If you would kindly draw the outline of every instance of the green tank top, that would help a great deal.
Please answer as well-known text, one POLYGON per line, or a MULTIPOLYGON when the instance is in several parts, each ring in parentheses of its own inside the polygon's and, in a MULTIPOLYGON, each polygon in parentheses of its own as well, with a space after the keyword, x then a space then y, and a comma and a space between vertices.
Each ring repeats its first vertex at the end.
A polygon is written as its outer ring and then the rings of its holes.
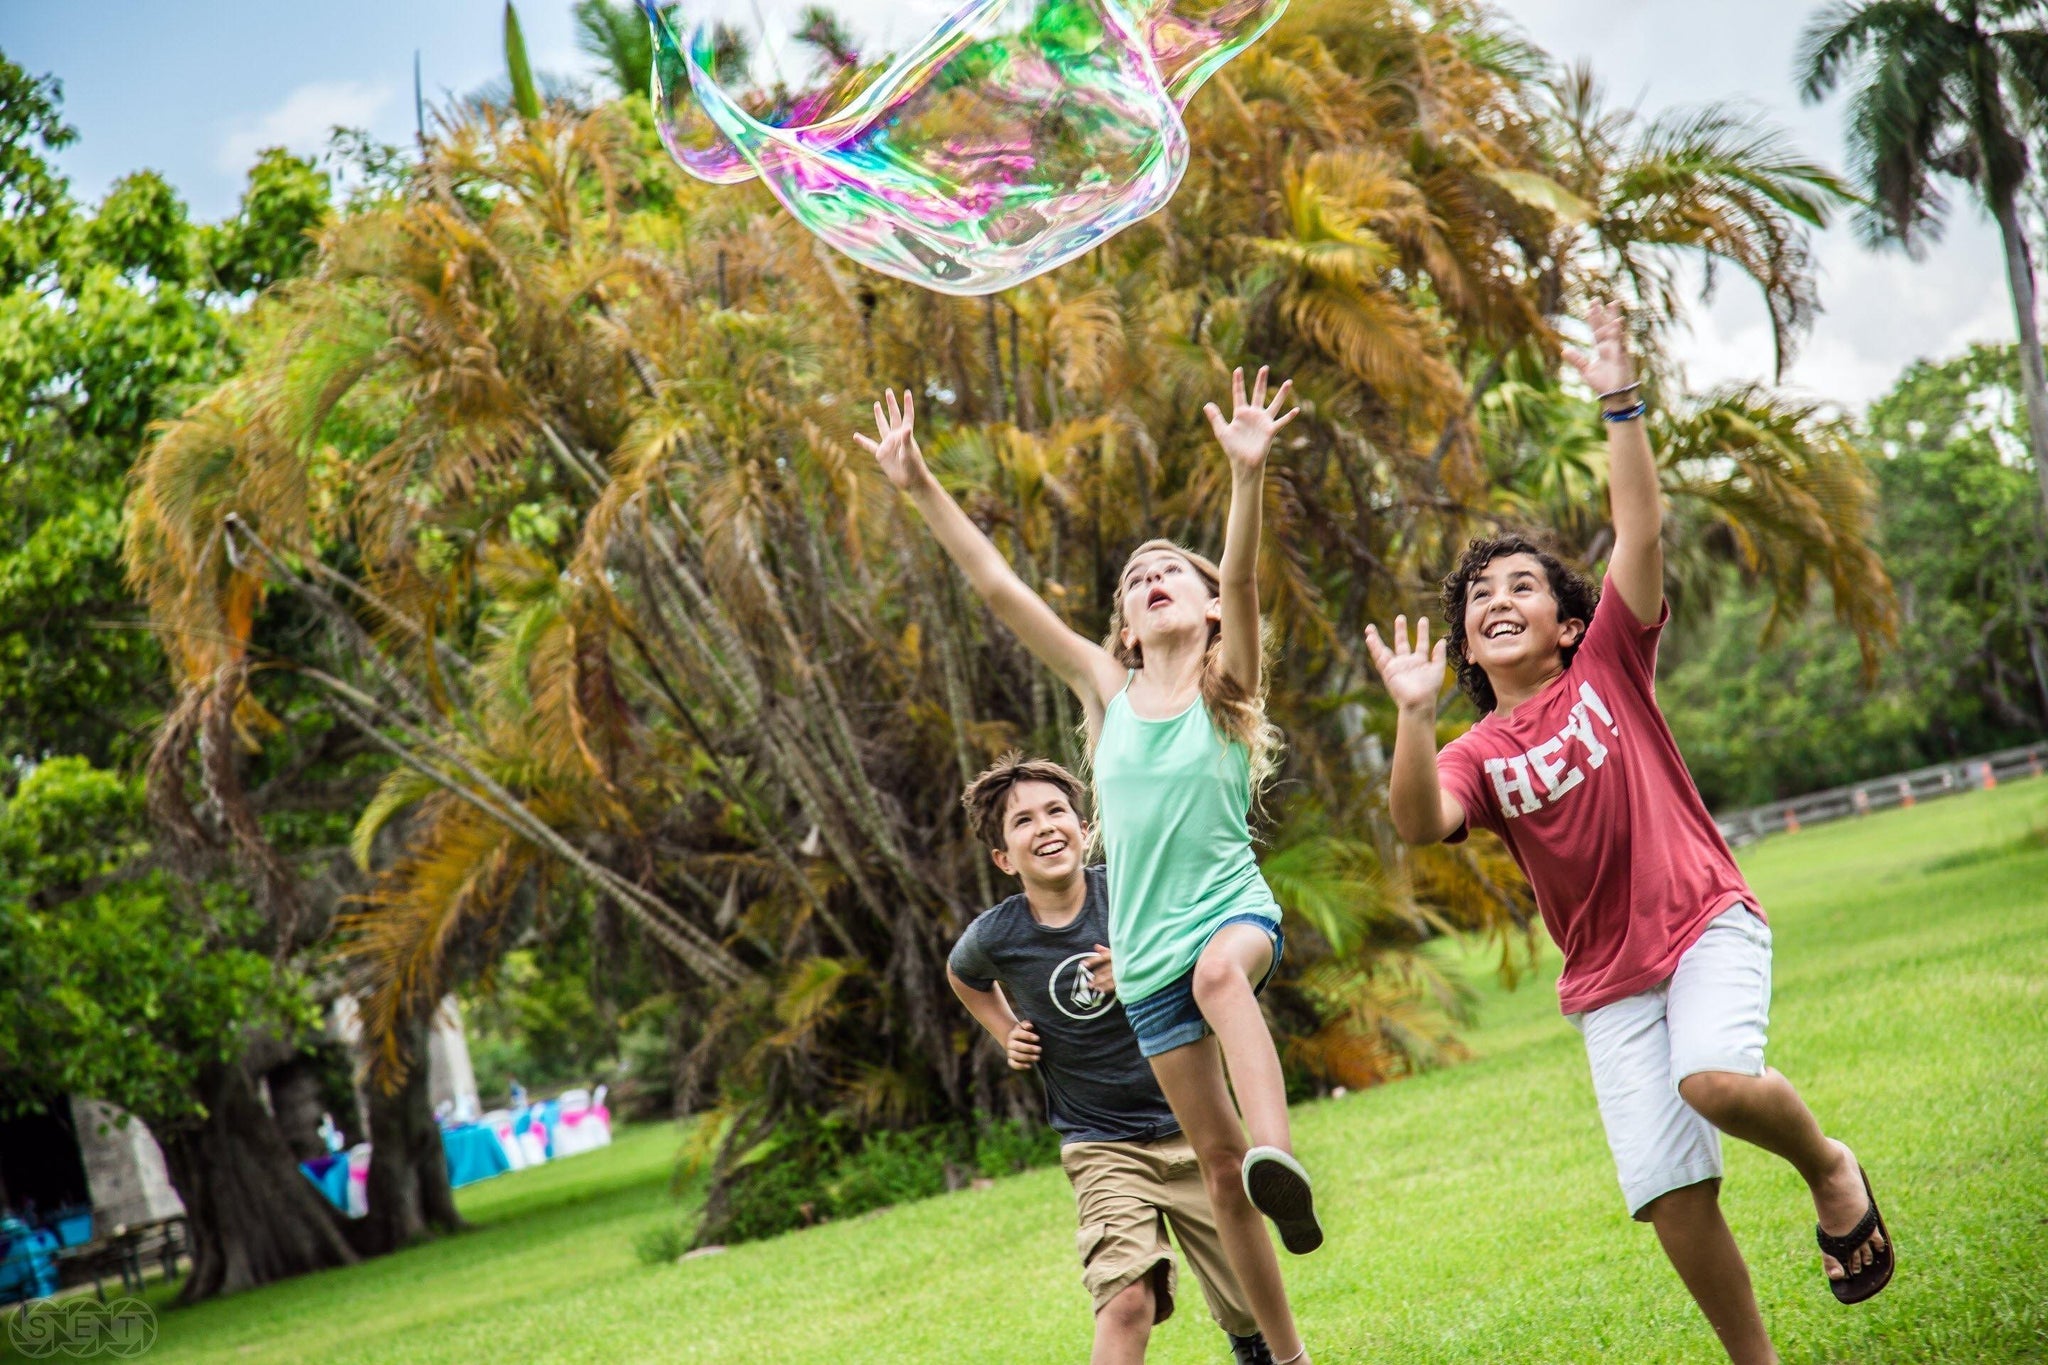
POLYGON ((1186 973, 1221 922, 1237 914, 1259 914, 1277 922, 1282 915, 1253 855, 1248 822, 1251 795, 1249 752, 1241 742, 1225 740, 1199 697, 1177 716, 1156 721, 1138 717, 1129 706, 1128 686, 1109 702, 1093 761, 1099 824, 1107 863, 1111 942, 1119 995, 1126 1006, 1165 989, 1186 973))

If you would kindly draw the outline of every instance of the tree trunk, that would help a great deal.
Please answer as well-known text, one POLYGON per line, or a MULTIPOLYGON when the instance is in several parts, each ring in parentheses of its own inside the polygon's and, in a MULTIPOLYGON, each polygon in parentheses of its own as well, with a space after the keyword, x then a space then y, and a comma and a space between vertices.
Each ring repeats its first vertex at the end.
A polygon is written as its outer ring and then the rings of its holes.
POLYGON ((406 1079, 394 1094, 373 1082, 368 1086, 368 1119, 372 1149, 366 1192, 368 1211, 353 1232, 357 1250, 367 1255, 385 1254, 442 1232, 461 1231, 464 1226, 453 1200, 444 1148, 430 1107, 425 1025, 411 1025, 404 1046, 416 1063, 406 1069, 406 1079))
POLYGON ((210 1112, 200 1126, 166 1130, 162 1143, 168 1173, 187 1210, 193 1266, 179 1299, 187 1303, 233 1293, 308 1272, 355 1263, 358 1258, 343 1232, 341 1217, 302 1173, 243 1067, 237 1062, 202 1072, 198 1088, 210 1112))
POLYGON ((1005 387, 994 296, 988 294, 984 299, 984 307, 988 356, 990 394, 994 419, 998 424, 1007 421, 1005 387))
POLYGON ((2044 515, 2048 515, 2048 369, 2045 365, 2037 317, 2035 280, 2028 246, 2013 194, 2008 193, 1992 204, 2001 235, 2018 330, 2022 388, 2028 420, 2031 451, 2041 490, 2044 515))

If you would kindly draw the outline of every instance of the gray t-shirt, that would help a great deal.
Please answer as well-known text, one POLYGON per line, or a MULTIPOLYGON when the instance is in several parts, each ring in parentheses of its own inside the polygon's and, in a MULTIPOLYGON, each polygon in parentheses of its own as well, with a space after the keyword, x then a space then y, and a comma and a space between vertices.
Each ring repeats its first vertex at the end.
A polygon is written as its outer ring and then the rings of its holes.
POLYGON ((1034 920, 1024 894, 1015 895, 975 918, 953 948, 949 961, 953 972, 970 986, 986 991, 999 982, 1019 1017, 1033 1023, 1042 1049, 1038 1067, 1047 1095, 1048 1120, 1064 1142, 1148 1140, 1175 1134, 1180 1129, 1140 1049, 1118 999, 1094 990, 1082 961, 1109 941, 1105 868, 1086 868, 1087 893, 1083 911, 1067 926, 1052 929, 1034 920))

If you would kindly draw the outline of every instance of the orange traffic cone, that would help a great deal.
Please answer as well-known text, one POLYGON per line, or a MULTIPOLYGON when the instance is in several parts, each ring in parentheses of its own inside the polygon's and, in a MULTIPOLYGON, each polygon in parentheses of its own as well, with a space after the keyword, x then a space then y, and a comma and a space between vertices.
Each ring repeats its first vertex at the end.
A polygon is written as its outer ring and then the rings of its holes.
POLYGON ((1983 765, 1982 787, 1986 790, 1995 789, 1997 782, 1992 763, 1987 760, 1983 765))
POLYGON ((1783 831, 1789 834, 1799 832, 1800 826, 1796 813, 1792 808, 1788 807, 1784 813, 1785 826, 1783 831))

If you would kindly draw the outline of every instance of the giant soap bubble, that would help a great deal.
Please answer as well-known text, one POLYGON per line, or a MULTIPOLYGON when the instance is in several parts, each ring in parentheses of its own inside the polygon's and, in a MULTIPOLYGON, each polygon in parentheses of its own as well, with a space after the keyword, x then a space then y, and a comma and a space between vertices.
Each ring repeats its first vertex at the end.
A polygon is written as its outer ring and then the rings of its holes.
POLYGON ((1189 143, 1180 112, 1207 78, 1272 25, 1287 0, 970 0, 884 62, 864 64, 850 52, 797 94, 781 81, 773 91, 736 94, 731 30, 700 21, 684 42, 650 0, 642 0, 655 34, 654 103, 664 142, 685 171, 718 184, 759 177, 798 220, 835 248, 879 271, 949 294, 978 295, 1002 290, 1064 263, 1165 205, 1186 170, 1189 143))

